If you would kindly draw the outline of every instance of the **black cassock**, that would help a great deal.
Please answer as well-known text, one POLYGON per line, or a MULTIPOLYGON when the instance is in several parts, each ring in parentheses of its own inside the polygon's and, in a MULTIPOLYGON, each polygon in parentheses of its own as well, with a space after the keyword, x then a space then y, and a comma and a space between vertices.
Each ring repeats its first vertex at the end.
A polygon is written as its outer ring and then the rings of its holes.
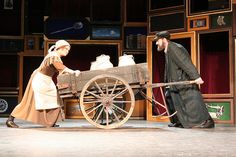
MULTIPOLYGON (((171 86, 166 89, 166 98, 168 109, 171 114, 177 111, 176 115, 170 118, 172 123, 180 122, 185 128, 193 127, 200 124, 206 120, 211 118, 209 114, 197 84, 190 84, 188 85, 177 85, 171 86)), ((165 53, 165 59, 166 63, 165 68, 165 82, 174 82, 190 80, 194 80, 200 77, 200 76, 196 68, 192 62, 189 54, 185 48, 181 45, 170 41, 169 42, 167 50, 167 53, 165 53)))

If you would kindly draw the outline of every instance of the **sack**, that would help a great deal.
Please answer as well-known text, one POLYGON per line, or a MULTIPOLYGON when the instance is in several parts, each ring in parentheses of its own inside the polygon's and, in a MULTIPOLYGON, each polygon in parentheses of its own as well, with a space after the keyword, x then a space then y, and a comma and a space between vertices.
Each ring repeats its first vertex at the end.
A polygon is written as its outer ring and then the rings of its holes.
POLYGON ((122 66, 135 65, 135 63, 133 55, 128 55, 124 54, 124 55, 119 57, 119 60, 118 67, 122 66))
POLYGON ((112 68, 113 66, 113 65, 110 61, 110 56, 102 54, 103 55, 101 55, 97 57, 96 56, 96 61, 91 62, 90 70, 99 70, 108 68, 112 68))

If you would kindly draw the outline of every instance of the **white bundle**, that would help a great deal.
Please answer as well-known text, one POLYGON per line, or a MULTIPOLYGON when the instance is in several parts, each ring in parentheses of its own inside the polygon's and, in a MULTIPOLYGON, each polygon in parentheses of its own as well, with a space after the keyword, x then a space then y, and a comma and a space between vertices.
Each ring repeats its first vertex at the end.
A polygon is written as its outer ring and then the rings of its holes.
POLYGON ((99 70, 103 69, 112 68, 113 66, 113 65, 110 61, 110 56, 108 55, 103 54, 101 55, 97 57, 96 56, 96 61, 91 62, 90 70, 99 70))

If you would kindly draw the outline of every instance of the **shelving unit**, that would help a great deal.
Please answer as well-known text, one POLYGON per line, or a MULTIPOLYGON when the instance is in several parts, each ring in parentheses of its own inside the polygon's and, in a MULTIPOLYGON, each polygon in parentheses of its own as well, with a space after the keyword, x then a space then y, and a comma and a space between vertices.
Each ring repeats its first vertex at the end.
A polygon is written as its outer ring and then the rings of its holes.
MULTIPOLYGON (((214 0, 210 1, 184 0, 174 1, 177 3, 172 3, 169 1, 161 1, 149 0, 148 30, 147 51, 149 69, 151 69, 151 73, 152 81, 163 82, 163 70, 164 58, 162 54, 156 53, 156 47, 153 41, 154 35, 157 31, 168 30, 171 34, 171 40, 181 44, 189 51, 193 62, 197 68, 205 83, 200 88, 205 102, 209 112, 217 123, 235 123, 235 88, 236 90, 235 81, 235 54, 232 52, 235 47, 232 42, 235 37, 235 25, 233 21, 235 21, 235 4, 230 0, 224 0, 220 1, 214 0), (183 13, 178 19, 177 15, 178 13, 183 13), (193 36, 186 36, 186 34, 190 34, 193 33, 193 36)), ((155 121, 163 121, 159 118, 158 120, 155 107, 149 107, 152 105, 147 105, 147 119, 155 121)), ((154 90, 154 96, 160 98, 160 92, 154 90)), ((149 96, 152 96, 152 91, 148 91, 149 96)))

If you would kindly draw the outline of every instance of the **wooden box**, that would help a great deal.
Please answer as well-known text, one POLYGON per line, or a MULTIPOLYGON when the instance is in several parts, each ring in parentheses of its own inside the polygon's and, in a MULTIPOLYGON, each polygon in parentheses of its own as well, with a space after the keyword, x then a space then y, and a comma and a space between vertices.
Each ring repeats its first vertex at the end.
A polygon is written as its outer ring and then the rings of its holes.
POLYGON ((75 118, 75 119, 84 118, 84 117, 80 108, 79 101, 78 99, 65 99, 64 102, 64 108, 65 118, 69 119, 72 118, 72 119, 75 118))

